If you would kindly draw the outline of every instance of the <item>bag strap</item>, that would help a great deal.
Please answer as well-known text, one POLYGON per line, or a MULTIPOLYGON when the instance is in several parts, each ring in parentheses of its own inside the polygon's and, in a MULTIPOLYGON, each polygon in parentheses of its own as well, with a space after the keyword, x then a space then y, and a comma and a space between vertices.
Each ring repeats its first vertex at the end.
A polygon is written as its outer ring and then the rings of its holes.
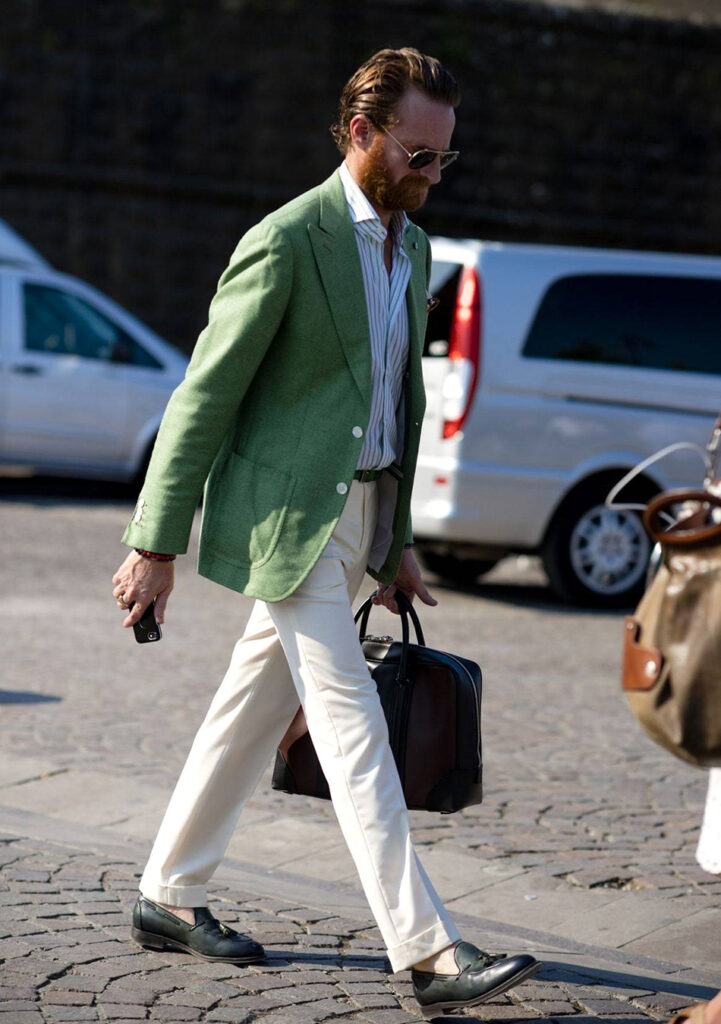
MULTIPOLYGON (((426 646, 425 640, 421 624, 415 608, 402 592, 397 590, 394 596, 398 605, 402 627, 408 628, 407 618, 410 617, 415 631, 416 643, 420 646, 426 646)), ((377 589, 361 604, 354 616, 354 622, 359 623, 359 636, 362 640, 367 634, 367 630, 370 613, 373 607, 373 600, 377 593, 377 589)))
POLYGON ((651 500, 643 514, 643 522, 648 532, 656 542, 686 547, 696 546, 721 538, 721 523, 706 524, 706 509, 710 507, 721 508, 721 497, 704 490, 685 490, 681 489, 664 492, 651 500), (701 524, 696 513, 690 513, 688 517, 674 522, 673 526, 664 529, 659 522, 661 516, 669 520, 666 509, 684 502, 697 502, 703 514, 701 524))
MULTIPOLYGON (((394 594, 398 607, 401 621, 402 637, 402 644, 401 657, 396 678, 396 682, 402 685, 408 681, 407 672, 408 651, 410 638, 410 634, 408 620, 411 619, 415 631, 416 641, 419 646, 425 646, 425 640, 418 616, 411 602, 399 590, 394 594)), ((373 599, 378 591, 374 591, 363 603, 359 608, 354 617, 354 622, 359 622, 359 637, 361 641, 365 638, 371 609, 373 608, 373 599)))

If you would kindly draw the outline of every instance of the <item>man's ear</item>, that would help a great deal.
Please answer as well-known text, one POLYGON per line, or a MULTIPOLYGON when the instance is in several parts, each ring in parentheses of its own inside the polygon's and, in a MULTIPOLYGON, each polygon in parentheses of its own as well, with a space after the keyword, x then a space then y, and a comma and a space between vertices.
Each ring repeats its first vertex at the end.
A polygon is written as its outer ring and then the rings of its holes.
POLYGON ((354 148, 364 151, 368 150, 372 143, 374 135, 374 127, 368 118, 362 114, 356 114, 351 120, 349 124, 349 132, 351 144, 354 148))

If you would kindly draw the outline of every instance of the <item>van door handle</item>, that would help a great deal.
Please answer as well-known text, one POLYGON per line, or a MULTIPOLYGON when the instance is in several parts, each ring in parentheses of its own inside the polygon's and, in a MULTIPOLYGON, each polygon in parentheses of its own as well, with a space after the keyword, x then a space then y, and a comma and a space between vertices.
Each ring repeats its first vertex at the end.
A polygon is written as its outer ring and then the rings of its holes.
POLYGON ((34 364, 17 364, 11 367, 11 372, 27 375, 40 375, 45 372, 43 368, 34 364))

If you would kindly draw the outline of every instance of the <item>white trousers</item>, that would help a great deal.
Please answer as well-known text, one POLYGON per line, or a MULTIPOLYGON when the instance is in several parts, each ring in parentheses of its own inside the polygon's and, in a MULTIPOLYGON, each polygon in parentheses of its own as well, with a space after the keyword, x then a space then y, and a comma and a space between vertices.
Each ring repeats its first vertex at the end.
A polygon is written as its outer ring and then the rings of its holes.
POLYGON ((140 884, 142 894, 173 907, 206 905, 206 884, 222 859, 242 808, 252 794, 301 700, 311 736, 330 789, 334 808, 395 972, 407 968, 460 938, 418 859, 411 841, 408 815, 377 691, 365 663, 350 608, 362 581, 377 516, 376 484, 353 482, 342 517, 325 551, 306 581, 288 598, 272 605, 256 601, 244 634, 236 646, 226 674, 195 739, 164 818, 140 884))
POLYGON ((709 783, 702 825, 696 855, 698 862, 703 869, 712 874, 721 874, 721 768, 712 768, 709 773, 709 783))

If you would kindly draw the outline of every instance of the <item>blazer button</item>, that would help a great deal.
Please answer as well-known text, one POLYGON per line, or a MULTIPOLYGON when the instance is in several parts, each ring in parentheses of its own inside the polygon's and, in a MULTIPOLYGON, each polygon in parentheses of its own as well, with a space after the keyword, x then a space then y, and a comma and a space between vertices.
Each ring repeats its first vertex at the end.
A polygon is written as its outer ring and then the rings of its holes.
POLYGON ((337 492, 342 495, 346 494, 348 490, 348 485, 344 482, 339 482, 336 487, 337 492))
POLYGON ((359 426, 353 426, 352 433, 355 438, 361 438, 363 435, 363 429, 359 426))

